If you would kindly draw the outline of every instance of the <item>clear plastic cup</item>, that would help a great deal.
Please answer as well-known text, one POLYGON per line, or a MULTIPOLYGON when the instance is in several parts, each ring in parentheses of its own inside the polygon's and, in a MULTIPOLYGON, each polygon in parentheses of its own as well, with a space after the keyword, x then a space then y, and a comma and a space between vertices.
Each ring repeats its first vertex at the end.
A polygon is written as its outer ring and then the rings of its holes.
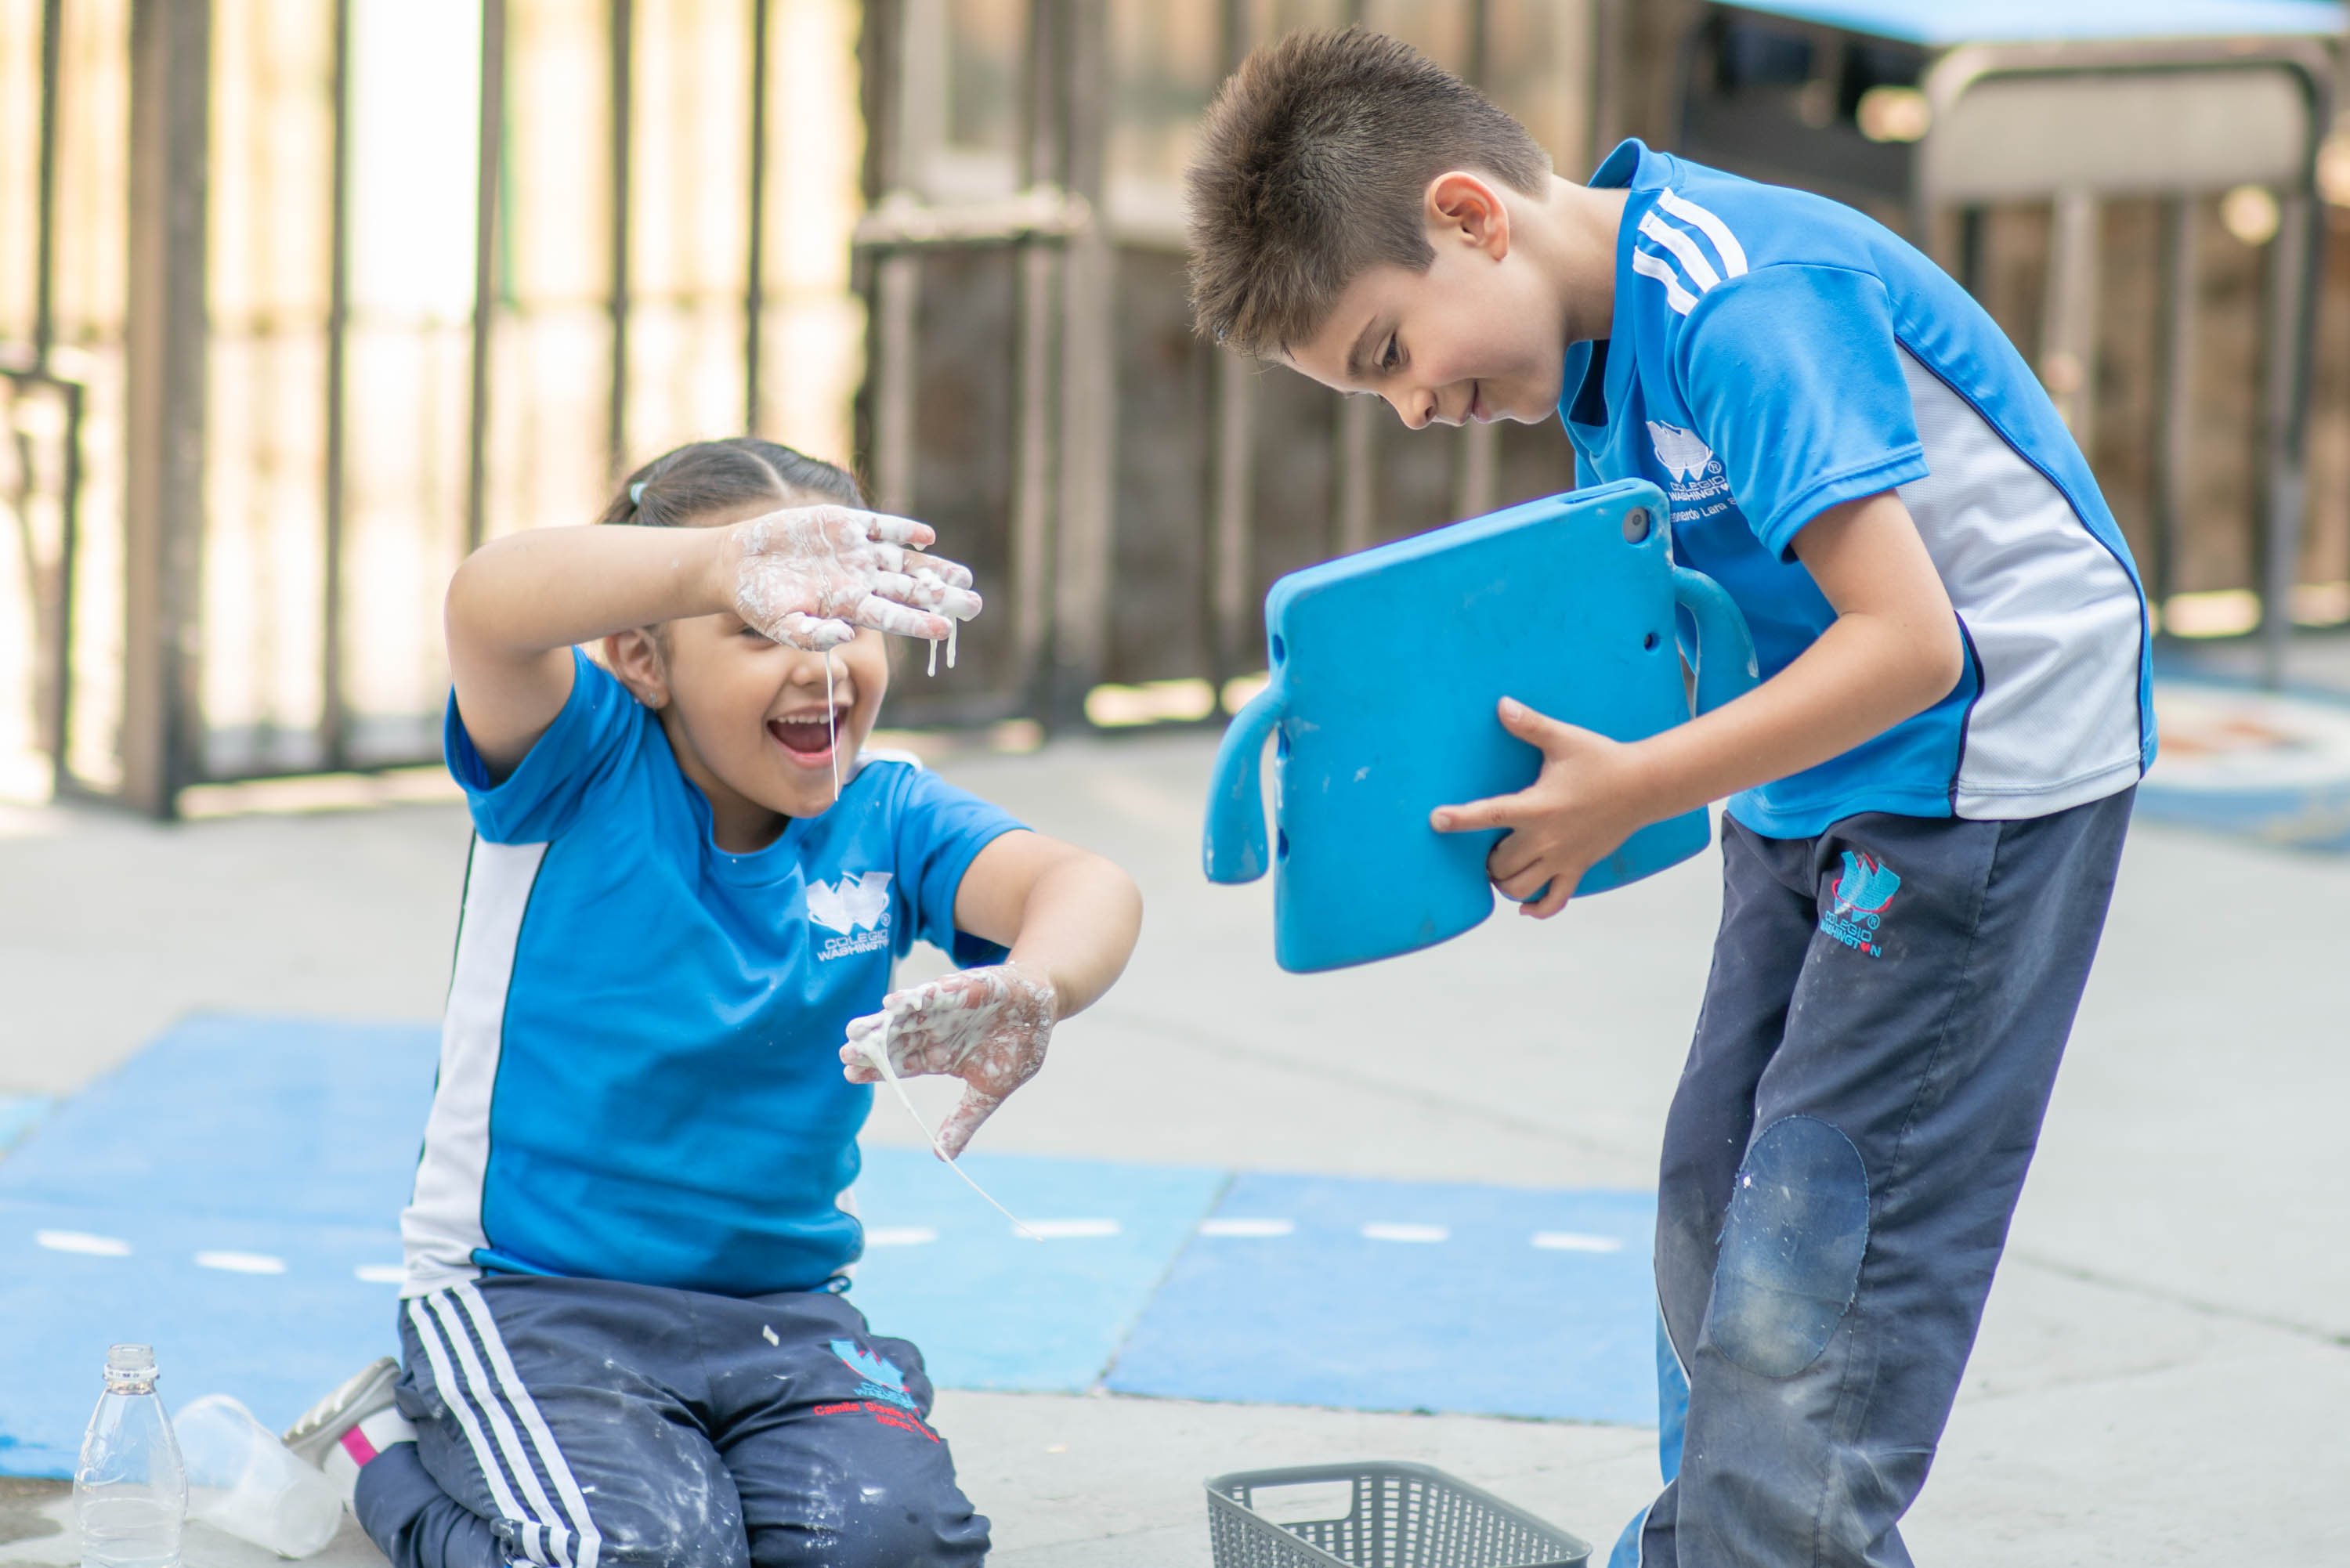
POLYGON ((339 1530, 343 1510, 339 1494, 324 1475, 293 1454, 235 1398, 211 1394, 180 1409, 172 1423, 187 1472, 190 1517, 290 1558, 307 1557, 321 1550, 339 1530))

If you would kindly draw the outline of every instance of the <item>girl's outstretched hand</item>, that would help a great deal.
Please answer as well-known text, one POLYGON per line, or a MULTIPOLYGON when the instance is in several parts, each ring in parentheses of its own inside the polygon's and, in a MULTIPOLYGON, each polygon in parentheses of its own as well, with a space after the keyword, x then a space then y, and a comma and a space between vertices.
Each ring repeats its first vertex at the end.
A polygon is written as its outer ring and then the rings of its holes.
POLYGON ((962 971, 884 997, 883 1012, 852 1021, 840 1055, 847 1079, 859 1083, 879 1083, 882 1075, 867 1057, 865 1043, 888 1021, 887 1048, 891 1065, 900 1076, 923 1074, 962 1077, 966 1086, 961 1101, 939 1130, 940 1149, 950 1158, 959 1156, 981 1124, 1014 1092, 1041 1069, 1057 1014, 1057 1001, 1052 981, 1035 971, 1008 964, 962 971))
POLYGON ((846 644, 860 627, 934 641, 949 637, 951 619, 970 619, 982 608, 967 567, 920 552, 935 538, 932 529, 915 522, 832 504, 782 509, 733 526, 723 554, 723 589, 743 621, 776 641, 811 652, 846 644))

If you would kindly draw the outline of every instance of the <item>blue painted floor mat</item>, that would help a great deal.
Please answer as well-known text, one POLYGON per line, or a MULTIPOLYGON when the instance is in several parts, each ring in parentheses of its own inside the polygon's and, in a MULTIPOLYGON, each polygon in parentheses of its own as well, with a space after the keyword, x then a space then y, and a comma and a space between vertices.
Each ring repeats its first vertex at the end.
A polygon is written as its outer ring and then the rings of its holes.
POLYGON ((0 1162, 0 1474, 68 1475, 100 1383, 106 1345, 123 1339, 155 1343, 166 1400, 174 1407, 208 1391, 234 1392, 266 1423, 280 1427, 365 1361, 391 1351, 400 1254, 397 1221, 413 1170, 437 1057, 437 1028, 286 1019, 198 1017, 175 1027, 115 1071, 55 1106, 0 1162))
POLYGON ((1185 1241, 1213 1205, 1226 1177, 1220 1171, 1012 1156, 968 1155, 962 1162, 969 1174, 1046 1240, 1027 1241, 922 1149, 869 1148, 855 1194, 868 1241, 849 1295, 878 1332, 916 1342, 936 1383, 962 1388, 1080 1392, 1095 1385, 1185 1241))
MULTIPOLYGON (((271 1426, 286 1425, 323 1391, 377 1355, 397 1354, 398 1215, 408 1196, 437 1060, 438 1030, 311 1020, 210 1017, 189 1021, 44 1116, 0 1164, 0 1474, 67 1475, 97 1395, 106 1345, 129 1338, 155 1343, 170 1405, 212 1391, 234 1392, 271 1426)), ((972 1174, 1049 1237, 1025 1241, 924 1150, 869 1147, 857 1194, 871 1243, 851 1298, 883 1333, 916 1340, 937 1380, 953 1386, 1077 1392, 1092 1386, 1224 1179, 1222 1172, 974 1155, 972 1174)))
MULTIPOLYGON (((1290 1178, 1010 1155, 972 1155, 969 1172, 1048 1239, 1026 1241, 922 1149, 868 1148, 856 1197, 869 1241, 850 1295, 879 1333, 915 1340, 941 1386, 1027 1391, 1118 1390, 1162 1396, 1646 1422, 1653 1419, 1648 1196, 1290 1178)), ((129 1338, 156 1344, 168 1403, 229 1391, 277 1427, 369 1358, 397 1352, 398 1215, 408 1196, 438 1053, 436 1029, 287 1019, 203 1018, 184 1023, 77 1096, 20 1115, 32 1127, 0 1164, 0 1476, 66 1476, 96 1398, 106 1345, 129 1338)))
POLYGON ((433 1085, 440 1037, 436 1026, 281 1018, 198 1016, 178 1024, 120 1066, 62 1102, 0 1164, 0 1197, 130 1210, 393 1227, 409 1194, 433 1085))
POLYGON ((394 1327, 400 1250, 396 1228, 192 1216, 183 1211, 54 1204, 0 1197, 0 1345, 6 1345, 0 1391, 0 1475, 68 1477, 99 1390, 107 1345, 122 1340, 155 1345, 164 1399, 174 1408, 208 1391, 233 1392, 273 1428, 286 1425, 321 1394, 376 1356, 397 1352, 394 1327))
POLYGON ((1654 1424, 1653 1195, 1244 1174, 1237 1177, 1158 1292, 1106 1381, 1111 1391, 1160 1397, 1654 1424))
POLYGON ((47 1115, 53 1103, 47 1097, 36 1096, 0 1096, 0 1154, 4 1154, 28 1133, 34 1126, 47 1115))

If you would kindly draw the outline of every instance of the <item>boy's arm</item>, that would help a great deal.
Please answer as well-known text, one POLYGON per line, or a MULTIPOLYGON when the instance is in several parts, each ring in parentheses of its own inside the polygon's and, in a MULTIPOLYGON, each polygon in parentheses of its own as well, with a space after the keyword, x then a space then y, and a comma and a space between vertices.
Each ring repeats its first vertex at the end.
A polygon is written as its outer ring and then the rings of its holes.
POLYGON ((835 505, 787 509, 726 527, 645 527, 603 524, 532 530, 495 540, 465 559, 452 578, 444 603, 444 628, 459 711, 474 748, 494 773, 510 772, 561 711, 572 681, 571 646, 661 621, 732 610, 776 639, 812 648, 836 646, 854 634, 851 622, 917 637, 943 639, 950 628, 938 613, 967 616, 978 607, 964 568, 914 553, 934 537, 924 525, 835 505))
POLYGON ((1546 919, 1564 907, 1585 872, 1641 826, 1827 761, 1930 706, 1950 691, 1963 670, 1964 650, 1954 610, 1911 517, 1896 493, 1888 491, 1831 507, 1795 534, 1793 548, 1838 617, 1796 660, 1746 696, 1646 740, 1626 744, 1548 718, 1505 699, 1501 722, 1545 754, 1539 779, 1519 794, 1436 810, 1431 824, 1440 832, 1510 828, 1488 859, 1498 889, 1523 903, 1522 913, 1546 919))
POLYGON ((866 1043, 887 1023, 887 1051, 897 1072, 952 1075, 965 1081, 964 1096, 938 1133, 941 1149, 952 1158, 1004 1099, 1041 1068, 1055 1024, 1096 1002, 1123 970, 1139 936, 1142 900, 1129 876, 1102 857, 1033 832, 1016 829, 993 838, 963 874, 955 902, 955 927, 1011 950, 1005 964, 954 973, 885 998, 883 1012, 852 1022, 840 1056, 849 1080, 871 1084, 881 1076, 866 1054, 866 1043))

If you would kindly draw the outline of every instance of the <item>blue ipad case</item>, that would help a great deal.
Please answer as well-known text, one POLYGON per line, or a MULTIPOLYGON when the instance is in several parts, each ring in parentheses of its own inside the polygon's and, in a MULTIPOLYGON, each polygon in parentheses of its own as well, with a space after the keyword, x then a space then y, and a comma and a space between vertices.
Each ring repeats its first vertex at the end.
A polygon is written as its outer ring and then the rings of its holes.
MULTIPOLYGON (((1537 777, 1542 755, 1501 728, 1495 705, 1506 694, 1553 718, 1629 742, 1684 722, 1691 713, 1675 634, 1678 608, 1696 632, 1696 708, 1703 711, 1752 689, 1758 676, 1744 619, 1719 584, 1669 561, 1664 495, 1648 482, 1626 481, 1532 502, 1285 576, 1266 599, 1270 682, 1230 724, 1215 763, 1205 830, 1204 866, 1211 881, 1243 882, 1275 872, 1275 959, 1289 971, 1315 971, 1388 958, 1447 940, 1486 919, 1496 899, 1484 864, 1500 831, 1440 835, 1428 825, 1432 809, 1522 790, 1537 777), (1268 732, 1275 736, 1275 829, 1269 847, 1259 768, 1268 732)), ((1586 875, 1578 895, 1617 888, 1690 857, 1709 843, 1709 816, 1700 809, 1646 826, 1586 875)))

